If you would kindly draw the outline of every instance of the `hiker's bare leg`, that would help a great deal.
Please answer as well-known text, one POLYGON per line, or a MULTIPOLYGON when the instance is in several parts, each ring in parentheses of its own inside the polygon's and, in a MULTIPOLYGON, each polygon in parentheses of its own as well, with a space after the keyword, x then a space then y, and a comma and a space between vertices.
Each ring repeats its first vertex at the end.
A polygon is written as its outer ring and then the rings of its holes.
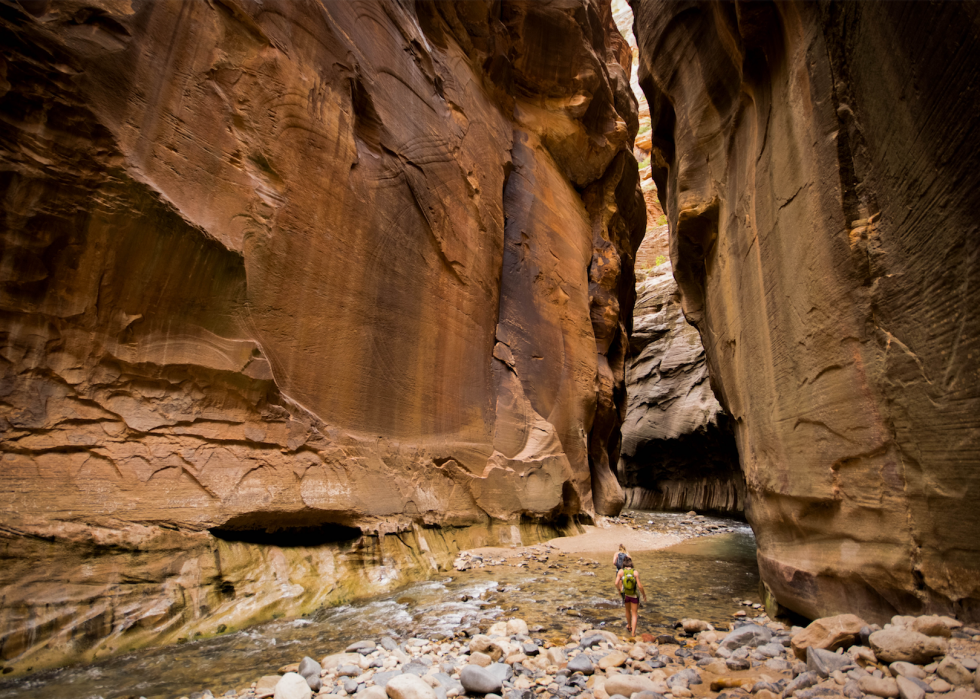
POLYGON ((627 629, 630 636, 633 636, 635 631, 635 626, 637 615, 637 603, 631 602, 626 602, 625 604, 627 619, 627 629))
POLYGON ((638 620, 638 612, 639 604, 634 602, 631 606, 632 618, 631 635, 635 637, 638 620))

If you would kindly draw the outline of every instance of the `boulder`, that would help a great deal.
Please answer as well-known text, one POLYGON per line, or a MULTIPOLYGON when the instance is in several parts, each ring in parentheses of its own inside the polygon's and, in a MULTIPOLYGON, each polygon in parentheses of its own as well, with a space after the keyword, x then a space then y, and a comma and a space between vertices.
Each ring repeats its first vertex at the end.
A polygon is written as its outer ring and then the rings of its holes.
POLYGON ((377 648, 377 644, 373 641, 367 640, 363 640, 349 645, 345 650, 346 653, 359 653, 363 655, 367 655, 373 652, 377 648))
POLYGON ((607 670, 616 667, 621 667, 625 664, 629 657, 623 651, 615 650, 601 657, 596 664, 598 665, 600 670, 607 670))
POLYGON ((683 618, 674 625, 683 629, 683 631, 689 635, 693 635, 702 632, 713 631, 714 627, 709 623, 702 620, 690 618, 683 618))
POLYGON ((299 664, 297 673, 305 678, 312 692, 316 693, 322 688, 321 673, 322 668, 318 662, 312 658, 305 656, 299 664))
POLYGON ((579 643, 582 648, 586 648, 595 646, 604 641, 613 644, 618 644, 620 639, 610 632, 603 630, 590 630, 583 633, 579 643))
POLYGON ((791 640, 791 646, 798 659, 806 660, 806 648, 811 647, 827 650, 833 650, 850 647, 859 640, 861 629, 867 624, 859 617, 852 614, 844 614, 831 617, 816 619, 801 632, 794 635, 791 640))
POLYGON ((823 678, 826 678, 835 672, 856 665, 850 656, 837 654, 827 650, 810 646, 806 648, 807 670, 815 672, 823 678))
POLYGON ((925 699, 926 692, 919 684, 904 676, 899 676, 894 679, 898 689, 899 695, 901 699, 925 699))
POLYGON ((469 663, 482 667, 486 667, 492 663, 493 661, 490 656, 482 652, 476 651, 478 652, 471 652, 469 658, 469 663))
POLYGON ((809 688, 819 683, 821 679, 820 676, 813 672, 802 672, 793 679, 786 687, 784 691, 784 696, 790 696, 795 692, 809 688))
POLYGON ((729 650, 734 650, 743 646, 756 647, 768 643, 772 637, 772 631, 764 626, 753 624, 748 624, 737 628, 725 636, 719 645, 729 650))
POLYGON ((598 660, 598 667, 603 670, 608 670, 612 668, 620 667, 625 664, 628 658, 626 654, 618 650, 614 650, 598 660))
POLYGON ((283 675, 275 687, 274 694, 274 699, 312 699, 312 691, 306 679, 297 673, 290 672, 283 675))
MULTIPOLYGON (((711 691, 715 692, 731 688, 744 688, 754 693, 757 680, 749 678, 720 677, 711 681, 709 686, 711 691)), ((760 686, 759 691, 768 688, 760 686)))
POLYGON ((876 663, 879 661, 871 649, 863 646, 853 646, 849 649, 848 653, 859 667, 865 667, 876 663))
POLYGON ((546 658, 548 662, 552 665, 560 666, 566 663, 567 660, 563 649, 556 646, 546 649, 542 655, 546 658))
POLYGON ((911 624, 912 629, 927 636, 940 636, 948 638, 952 636, 952 632, 962 627, 962 623, 955 619, 945 616, 930 615, 914 618, 911 624))
POLYGON ((500 644, 491 639, 488 635, 478 634, 473 637, 469 643, 469 648, 471 653, 478 652, 488 655, 494 661, 498 661, 503 654, 503 650, 500 644))
POLYGON ((890 699, 899 696, 899 689, 895 680, 890 678, 878 678, 871 675, 867 675, 858 680, 858 686, 860 690, 866 694, 890 699))
POLYGON ((430 685, 423 679, 413 674, 401 674, 390 679, 385 686, 385 692, 390 699, 437 699, 436 693, 430 685))
POLYGON ((678 672, 667 678, 666 682, 668 687, 672 688, 679 687, 688 687, 691 685, 702 684, 701 676, 695 668, 688 668, 678 672))
POLYGON ((954 686, 965 686, 972 685, 974 681, 973 673, 965 668, 961 663, 954 658, 947 656, 940 662, 936 672, 938 676, 944 679, 954 686))
POLYGON ((650 692, 657 693, 658 685, 648 678, 641 675, 637 675, 616 674, 607 678, 603 687, 609 695, 620 694, 626 697, 631 697, 632 694, 639 692, 650 692))
POLYGON ((343 665, 353 665, 359 668, 366 668, 366 660, 359 653, 339 653, 326 656, 319 662, 323 670, 334 670, 343 665))
POLYGON ((786 648, 780 643, 770 642, 757 647, 753 652, 753 656, 759 659, 765 659, 781 657, 785 654, 786 648))
POLYGON ((913 630, 902 628, 890 628, 875 632, 869 637, 869 642, 878 660, 887 663, 902 661, 918 664, 926 664, 935 657, 946 653, 947 642, 944 638, 926 636, 913 630))
POLYGON ((490 672, 485 668, 475 665, 465 665, 460 672, 460 682, 467 693, 479 694, 484 695, 490 693, 499 693, 502 687, 502 680, 497 676, 490 672))
POLYGON ((567 669, 571 672, 581 672, 585 675, 592 675, 595 669, 591 659, 583 653, 580 653, 570 658, 567 664, 567 669))
POLYGON ((911 677, 924 680, 928 674, 920 666, 909 662, 898 661, 890 664, 889 668, 893 676, 911 677))
POLYGON ((488 673, 502 682, 505 682, 513 676, 513 668, 509 665, 502 663, 494 663, 485 668, 488 673))
POLYGON ((388 699, 388 696, 384 687, 376 685, 375 686, 367 687, 354 695, 358 699, 388 699))

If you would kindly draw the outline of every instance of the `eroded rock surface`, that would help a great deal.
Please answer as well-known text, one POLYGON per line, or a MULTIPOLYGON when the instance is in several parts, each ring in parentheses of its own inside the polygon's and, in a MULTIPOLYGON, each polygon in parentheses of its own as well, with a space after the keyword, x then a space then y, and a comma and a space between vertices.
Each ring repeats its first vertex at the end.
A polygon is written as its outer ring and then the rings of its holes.
MULTIPOLYGON (((632 256, 646 218, 630 148, 638 126, 622 44, 605 2, 297 2, 131 3, 108 1, 0 5, 0 195, 3 201, 0 325, 3 445, 0 514, 4 543, 2 660, 17 664, 123 647, 125 629, 143 626, 142 642, 166 640, 203 625, 216 601, 236 595, 220 542, 250 538, 288 545, 296 532, 372 536, 333 552, 381 570, 358 593, 398 582, 386 570, 384 536, 424 525, 495 528, 501 523, 618 512, 624 498, 613 474, 625 401, 624 362, 633 301, 632 256), (84 558, 109 550, 117 557, 111 566, 84 567, 84 558), (31 568, 36 556, 72 564, 31 568)), ((285 567, 272 577, 301 597, 285 567)))
MULTIPOLYGON (((627 373, 628 407, 624 424, 620 474, 630 507, 657 510, 690 510, 741 513, 744 507, 745 486, 738 462, 738 455, 728 419, 711 390, 704 350, 697 330, 684 319, 670 263, 665 261, 650 269, 637 268, 637 297, 627 373)), ((641 259, 649 242, 656 242, 658 236, 647 236, 636 256, 641 259)))
POLYGON ((850 611, 875 622, 895 613, 950 613, 962 619, 980 619, 980 545, 976 502, 980 494, 980 317, 975 310, 980 302, 980 205, 980 129, 980 45, 975 34, 980 7, 972 4, 814 3, 725 3, 634 0, 641 60, 640 79, 651 107, 654 176, 671 225, 671 256, 686 318, 698 325, 720 402, 732 416, 749 495, 748 517, 757 533, 761 574, 779 602, 811 618, 850 611))

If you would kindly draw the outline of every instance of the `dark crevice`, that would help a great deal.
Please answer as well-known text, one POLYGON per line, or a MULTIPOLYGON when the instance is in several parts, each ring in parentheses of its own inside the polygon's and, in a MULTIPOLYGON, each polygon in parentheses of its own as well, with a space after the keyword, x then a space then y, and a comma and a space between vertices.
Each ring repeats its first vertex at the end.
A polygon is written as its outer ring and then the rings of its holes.
POLYGON ((249 513, 231 519, 221 527, 212 528, 208 531, 215 537, 224 541, 277 546, 282 547, 317 546, 328 544, 352 544, 362 537, 361 529, 334 522, 310 523, 314 514, 295 513, 284 514, 264 513, 249 513))

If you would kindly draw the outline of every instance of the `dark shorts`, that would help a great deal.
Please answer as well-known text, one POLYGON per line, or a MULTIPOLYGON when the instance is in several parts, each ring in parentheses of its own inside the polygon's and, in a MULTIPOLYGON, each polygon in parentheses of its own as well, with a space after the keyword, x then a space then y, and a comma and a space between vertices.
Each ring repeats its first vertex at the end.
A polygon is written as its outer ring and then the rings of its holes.
POLYGON ((625 596, 624 594, 624 602, 627 603, 639 604, 639 598, 635 596, 625 596))

